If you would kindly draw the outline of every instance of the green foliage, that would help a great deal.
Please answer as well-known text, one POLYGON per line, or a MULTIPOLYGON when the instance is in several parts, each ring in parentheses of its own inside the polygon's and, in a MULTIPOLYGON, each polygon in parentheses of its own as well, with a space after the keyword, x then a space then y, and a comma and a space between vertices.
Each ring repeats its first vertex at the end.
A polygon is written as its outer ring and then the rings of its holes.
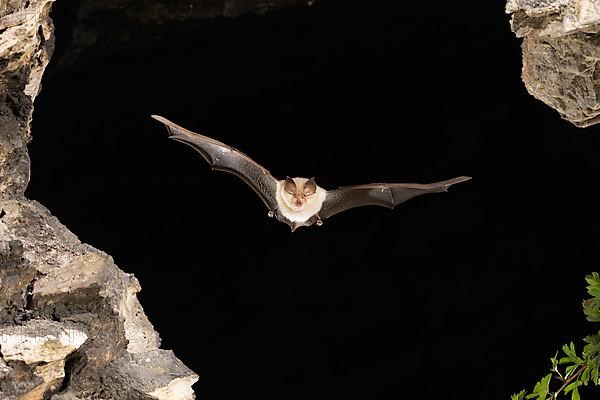
MULTIPOLYGON (((556 400, 561 399, 580 400, 579 387, 591 384, 596 386, 600 385, 599 373, 600 365, 600 332, 584 337, 584 347, 579 354, 573 342, 563 345, 560 354, 557 352, 554 357, 550 357, 551 367, 550 372, 537 382, 531 392, 524 390, 511 396, 511 400, 556 400)), ((600 275, 594 272, 586 277, 588 294, 593 297, 583 301, 583 311, 588 321, 595 322, 600 322, 600 275)))

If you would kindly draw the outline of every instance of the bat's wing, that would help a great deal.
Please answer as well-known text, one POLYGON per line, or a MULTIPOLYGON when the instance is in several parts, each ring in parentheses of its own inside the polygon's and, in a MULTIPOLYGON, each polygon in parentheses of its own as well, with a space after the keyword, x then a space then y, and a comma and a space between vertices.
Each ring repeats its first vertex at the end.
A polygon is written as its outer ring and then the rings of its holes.
POLYGON ((254 190, 271 211, 277 208, 276 196, 277 181, 268 171, 245 154, 234 148, 216 140, 190 131, 181 127, 161 116, 153 115, 151 116, 165 125, 169 131, 171 139, 184 143, 198 151, 214 169, 229 172, 239 177, 254 190))
POLYGON ((320 219, 326 219, 338 213, 358 206, 373 205, 381 206, 392 208, 412 198, 423 194, 432 193, 443 192, 447 191, 450 186, 470 179, 470 177, 461 176, 453 179, 429 184, 393 183, 385 183, 361 185, 342 187, 332 191, 328 191, 319 215, 320 219))

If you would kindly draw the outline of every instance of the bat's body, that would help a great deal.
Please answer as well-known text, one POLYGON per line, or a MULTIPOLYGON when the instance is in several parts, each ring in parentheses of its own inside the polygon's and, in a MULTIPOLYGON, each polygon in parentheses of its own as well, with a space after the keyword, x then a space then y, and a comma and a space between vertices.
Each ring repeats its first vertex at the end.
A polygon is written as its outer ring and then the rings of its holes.
POLYGON ((377 205, 392 208, 413 197, 426 193, 445 192, 451 185, 468 180, 470 177, 460 177, 430 184, 390 183, 378 183, 343 187, 329 191, 318 186, 313 178, 288 178, 281 180, 274 178, 267 170, 238 150, 214 139, 187 130, 160 116, 152 117, 163 123, 168 129, 172 139, 182 142, 194 148, 211 164, 212 168, 232 173, 239 177, 253 189, 269 209, 269 216, 274 217, 290 226, 292 231, 301 226, 321 225, 323 220, 348 209, 365 205, 377 205))

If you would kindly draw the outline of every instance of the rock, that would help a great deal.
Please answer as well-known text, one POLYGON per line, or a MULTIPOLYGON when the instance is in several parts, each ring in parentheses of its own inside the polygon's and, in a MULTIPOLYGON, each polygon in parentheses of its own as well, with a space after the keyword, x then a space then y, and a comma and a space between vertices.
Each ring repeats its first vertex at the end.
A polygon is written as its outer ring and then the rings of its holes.
POLYGON ((135 295, 141 289, 135 277, 120 270, 108 255, 90 246, 83 244, 40 204, 23 198, 13 199, 1 198, 0 206, 6 213, 1 220, 0 253, 0 279, 11 284, 2 286, 0 304, 6 304, 5 299, 10 299, 9 306, 0 310, 0 350, 4 364, 12 371, 0 376, 0 397, 16 396, 20 398, 43 399, 59 388, 82 400, 99 398, 110 399, 152 398, 151 394, 179 383, 179 394, 172 399, 193 399, 192 385, 198 378, 169 351, 159 350, 160 338, 145 315, 135 295), (148 394, 140 398, 139 392, 148 394))
POLYGON ((26 365, 43 362, 50 363, 57 361, 64 361, 67 356, 77 349, 86 341, 88 337, 86 333, 57 322, 45 320, 31 320, 20 326, 11 326, 6 328, 0 329, 0 352, 4 361, 23 361, 26 365))
POLYGON ((38 400, 53 398, 67 400, 110 399, 150 399, 154 398, 193 399, 192 384, 199 378, 169 351, 159 349, 160 338, 145 315, 136 295, 141 289, 135 277, 120 270, 108 255, 81 242, 44 207, 37 202, 26 199, 23 194, 29 179, 29 161, 26 145, 30 138, 30 126, 34 100, 40 89, 41 78, 53 49, 53 29, 49 14, 52 0, 11 0, 0 3, 0 399, 38 400))
POLYGON ((41 78, 54 47, 52 22, 49 17, 50 8, 53 0, 12 1, 0 2, 0 144, 0 195, 22 195, 29 181, 29 161, 26 146, 30 138, 29 126, 33 107, 33 102, 40 88, 41 78))
POLYGON ((580 32, 596 32, 598 28, 594 27, 600 19, 600 5, 594 0, 508 0, 505 11, 512 14, 511 26, 517 37, 523 37, 532 34, 547 37, 561 37, 580 32))
POLYGON ((0 358, 0 379, 2 379, 9 374, 12 370, 11 368, 7 366, 3 359, 0 358))
POLYGON ((505 10, 512 15, 511 22, 512 29, 518 37, 522 37, 523 64, 522 78, 529 93, 558 111, 562 117, 579 127, 586 127, 600 122, 600 65, 596 65, 600 59, 600 3, 594 0, 508 0, 505 10))
POLYGON ((188 378, 177 378, 169 382, 167 386, 156 389, 148 394, 152 397, 156 398, 160 400, 183 399, 193 399, 193 393, 191 389, 191 384, 194 382, 190 382, 188 378))
POLYGON ((54 395, 51 399, 54 400, 81 400, 69 391, 63 393, 54 395))
POLYGON ((65 361, 68 355, 81 347, 88 337, 84 332, 71 328, 67 324, 44 320, 33 320, 21 325, 0 329, 0 351, 2 355, 5 373, 1 376, 4 381, 11 381, 14 385, 11 392, 20 395, 19 399, 43 399, 46 393, 56 390, 60 385, 65 375, 65 361), (12 374, 14 370, 6 366, 5 362, 19 362, 21 371, 29 369, 27 376, 30 384, 25 391, 17 387, 22 375, 12 374))
POLYGON ((68 355, 79 348, 87 339, 87 335, 83 332, 70 328, 63 324, 51 321, 35 320, 20 326, 14 326, 6 328, 0 330, 1 352, 3 358, 4 372, 0 377, 0 388, 3 394, 10 398, 27 399, 43 399, 45 395, 58 389, 65 375, 65 361, 68 355), (4 361, 14 364, 13 368, 8 367, 4 361))
POLYGON ((186 376, 187 369, 175 356, 172 352, 158 349, 146 353, 133 355, 128 363, 124 363, 120 365, 119 369, 121 376, 130 381, 133 389, 137 392, 144 393, 155 399, 166 400, 192 400, 194 396, 191 386, 195 381, 196 376, 186 376), (176 365, 175 373, 167 374, 164 373, 166 367, 172 370, 176 365))
MULTIPOLYGON (((136 295, 142 289, 135 277, 120 270, 109 255, 81 242, 40 203, 24 198, 24 192, 29 180, 29 161, 26 146, 30 138, 30 126, 35 98, 40 90, 41 77, 53 51, 53 26, 49 16, 53 0, 4 0, 0 6, 0 399, 5 400, 134 400, 139 399, 186 400, 195 398, 192 387, 199 377, 177 359, 173 352, 161 349, 159 336, 144 313, 136 295)), ((120 40, 127 40, 129 29, 165 22, 222 15, 231 16, 250 11, 264 11, 271 8, 309 2, 297 0, 277 0, 266 3, 258 0, 176 1, 157 0, 153 2, 112 0, 101 2, 83 0, 72 4, 78 7, 71 46, 63 59, 68 60, 104 36, 94 21, 97 12, 128 22, 119 25, 127 28, 120 40)))

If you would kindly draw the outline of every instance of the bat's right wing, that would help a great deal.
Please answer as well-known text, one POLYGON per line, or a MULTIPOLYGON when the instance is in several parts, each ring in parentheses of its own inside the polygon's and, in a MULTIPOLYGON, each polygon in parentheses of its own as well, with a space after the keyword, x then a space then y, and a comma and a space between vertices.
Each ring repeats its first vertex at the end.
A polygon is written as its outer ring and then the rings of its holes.
POLYGON ((326 219, 338 213, 358 206, 373 205, 381 206, 392 208, 412 198, 423 194, 441 192, 446 192, 451 185, 469 180, 470 177, 461 176, 456 178, 444 181, 428 184, 396 183, 385 183, 361 185, 342 187, 332 191, 328 191, 321 210, 318 214, 321 219, 326 219))
POLYGON ((269 171, 238 150, 223 143, 209 137, 198 134, 181 127, 161 116, 153 115, 151 116, 165 125, 169 131, 171 139, 184 143, 198 151, 214 169, 229 172, 239 177, 254 190, 270 210, 275 210, 277 206, 276 196, 277 180, 271 175, 269 171))

